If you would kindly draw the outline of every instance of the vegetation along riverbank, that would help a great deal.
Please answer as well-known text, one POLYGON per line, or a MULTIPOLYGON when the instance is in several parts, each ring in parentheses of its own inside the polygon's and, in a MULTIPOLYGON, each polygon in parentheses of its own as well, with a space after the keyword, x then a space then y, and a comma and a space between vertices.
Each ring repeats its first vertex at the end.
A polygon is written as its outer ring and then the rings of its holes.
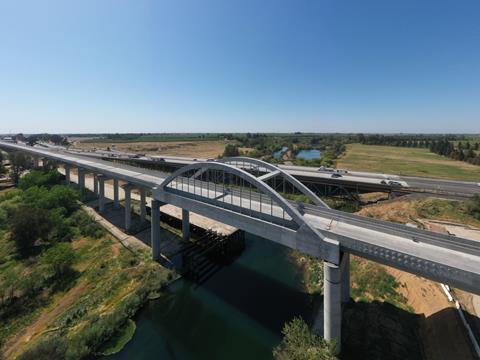
POLYGON ((126 249, 105 231, 80 208, 79 195, 73 188, 60 185, 60 174, 55 171, 38 171, 34 170, 19 180, 18 188, 0 195, 0 345, 3 358, 34 359, 46 358, 59 359, 79 359, 91 354, 116 351, 132 334, 134 327, 129 320, 151 295, 159 292, 172 277, 172 273, 151 260, 148 251, 126 249))

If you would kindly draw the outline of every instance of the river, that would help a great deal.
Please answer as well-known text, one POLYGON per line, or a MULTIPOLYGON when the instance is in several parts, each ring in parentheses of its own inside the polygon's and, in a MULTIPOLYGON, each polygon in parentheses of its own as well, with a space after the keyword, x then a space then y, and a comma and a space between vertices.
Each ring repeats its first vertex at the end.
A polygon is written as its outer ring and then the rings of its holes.
POLYGON ((169 359, 173 360, 208 359, 272 359, 272 350, 281 340, 281 330, 285 322, 298 315, 309 321, 312 312, 311 297, 305 293, 302 283, 302 272, 292 259, 287 248, 247 233, 245 251, 235 262, 224 268, 199 287, 183 278, 173 284, 167 294, 157 300, 151 302, 139 312, 136 318, 137 330, 133 338, 120 353, 109 357, 111 359, 169 359))

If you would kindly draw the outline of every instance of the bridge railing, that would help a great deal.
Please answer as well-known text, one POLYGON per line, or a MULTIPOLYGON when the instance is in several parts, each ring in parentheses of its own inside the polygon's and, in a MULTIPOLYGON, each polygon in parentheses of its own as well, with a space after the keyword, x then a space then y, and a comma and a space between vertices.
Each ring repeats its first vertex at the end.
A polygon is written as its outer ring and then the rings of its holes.
POLYGON ((192 169, 181 176, 176 177, 166 185, 165 190, 186 197, 194 199, 217 206, 279 225, 294 229, 298 228, 298 224, 294 222, 292 216, 268 193, 261 191, 251 183, 238 175, 215 169, 207 169, 199 173, 197 169, 192 169))

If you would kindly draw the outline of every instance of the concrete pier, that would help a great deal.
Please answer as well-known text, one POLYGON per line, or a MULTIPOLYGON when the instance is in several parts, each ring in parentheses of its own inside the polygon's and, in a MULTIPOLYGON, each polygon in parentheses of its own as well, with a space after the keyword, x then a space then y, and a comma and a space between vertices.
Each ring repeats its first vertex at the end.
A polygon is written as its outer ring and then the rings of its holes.
POLYGON ((123 187, 125 195, 125 205, 124 203, 125 209, 125 230, 128 231, 131 227, 131 195, 132 185, 130 184, 124 184, 123 187))
POLYGON ((80 168, 78 168, 78 186, 81 193, 82 194, 84 194, 85 190, 85 170, 80 168))
POLYGON ((350 300, 350 255, 348 252, 344 252, 342 256, 340 268, 341 274, 341 294, 342 300, 341 298, 342 303, 348 303, 350 300))
POLYGON ((113 198, 114 204, 114 208, 117 209, 120 207, 119 198, 119 183, 118 179, 114 179, 113 182, 113 194, 114 200, 113 198))
POLYGON ((189 212, 188 210, 182 209, 182 236, 183 240, 189 240, 190 236, 190 219, 189 212))
POLYGON ((97 174, 93 174, 93 181, 94 187, 94 191, 93 191, 95 195, 98 195, 98 179, 97 174))
POLYGON ((40 161, 39 157, 33 157, 33 161, 34 165, 35 168, 39 168, 40 166, 40 161))
POLYGON ((105 182, 106 178, 105 177, 100 175, 99 177, 98 175, 99 189, 99 197, 98 201, 99 207, 99 212, 102 213, 105 211, 105 200, 106 202, 105 193, 105 182))
POLYGON ((69 165, 65 165, 64 167, 65 171, 65 183, 66 185, 70 185, 71 179, 71 175, 70 177, 71 171, 71 169, 69 165))
POLYGON ((329 341, 336 341, 336 351, 340 353, 341 343, 341 278, 339 266, 324 261, 324 338, 329 341))
POLYGON ((157 261, 160 257, 160 201, 152 199, 151 204, 151 240, 152 258, 157 261))
POLYGON ((140 187, 140 218, 142 223, 145 223, 146 221, 146 189, 142 187, 141 189, 140 187))

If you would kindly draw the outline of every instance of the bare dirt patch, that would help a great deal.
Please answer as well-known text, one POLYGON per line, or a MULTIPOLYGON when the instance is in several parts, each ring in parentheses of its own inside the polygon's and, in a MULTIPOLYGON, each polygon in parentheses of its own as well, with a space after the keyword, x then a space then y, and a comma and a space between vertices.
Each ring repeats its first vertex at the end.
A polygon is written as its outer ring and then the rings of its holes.
POLYGON ((368 206, 364 208, 357 213, 358 215, 391 221, 395 222, 406 223, 414 221, 417 215, 417 211, 413 200, 409 199, 398 199, 398 200, 386 202, 374 205, 368 206))
MULTIPOLYGON (((115 143, 116 151, 139 153, 144 153, 154 155, 160 155, 181 156, 188 157, 215 158, 223 154, 226 144, 231 143, 231 141, 219 140, 214 141, 189 141, 141 142, 115 143)), ((106 150, 114 144, 98 142, 100 143, 90 143, 76 142, 74 147, 84 149, 91 150, 95 148, 100 150, 106 150)))
POLYGON ((5 358, 8 359, 14 358, 14 356, 23 346, 46 330, 47 330, 49 325, 63 312, 76 302, 76 300, 88 291, 88 284, 85 282, 80 282, 57 300, 50 307, 51 311, 46 311, 41 314, 37 320, 22 330, 22 334, 18 336, 13 336, 10 341, 7 342, 3 348, 5 358))
MULTIPOLYGON (((387 270, 401 285, 397 290, 407 299, 407 303, 415 313, 423 315, 419 330, 423 344, 426 359, 475 359, 470 341, 454 306, 448 301, 439 284, 415 275, 385 266, 387 270)), ((417 207, 418 203, 413 199, 398 199, 384 203, 368 206, 361 210, 358 214, 375 218, 403 223, 414 223, 432 231, 443 233, 450 233, 452 229, 445 226, 450 226, 457 230, 456 234, 460 235, 467 228, 472 231, 471 227, 420 218, 417 207)))

